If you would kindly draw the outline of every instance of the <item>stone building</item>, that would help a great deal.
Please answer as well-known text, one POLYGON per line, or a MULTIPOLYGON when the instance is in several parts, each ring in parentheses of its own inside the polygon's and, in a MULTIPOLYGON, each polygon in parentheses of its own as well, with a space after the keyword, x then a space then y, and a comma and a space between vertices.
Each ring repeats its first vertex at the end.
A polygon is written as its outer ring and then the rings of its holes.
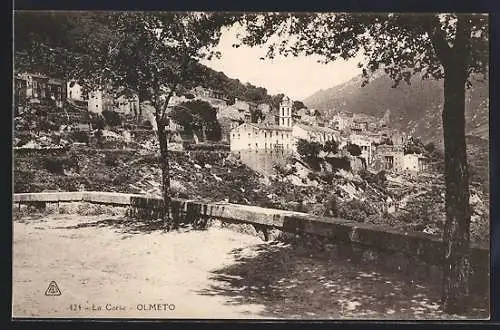
POLYGON ((420 154, 404 154, 404 150, 402 145, 381 145, 376 148, 374 156, 374 160, 372 167, 377 170, 384 170, 398 172, 411 172, 415 173, 429 170, 429 163, 428 158, 420 154))
POLYGON ((327 141, 335 140, 335 142, 339 140, 340 133, 333 130, 329 128, 317 126, 312 126, 301 124, 294 124, 292 129, 293 135, 295 142, 299 139, 303 139, 312 142, 317 142, 323 144, 327 141))
POLYGON ((269 113, 265 120, 260 123, 253 123, 247 122, 233 129, 230 136, 231 151, 256 150, 254 151, 291 153, 296 151, 296 142, 300 139, 304 139, 308 141, 315 141, 321 143, 335 139, 339 136, 338 132, 325 127, 312 126, 301 124, 294 124, 292 117, 292 107, 293 103, 288 97, 284 97, 277 112, 275 113, 269 113))
POLYGON ((14 79, 14 100, 18 110, 28 103, 38 103, 50 101, 54 102, 57 108, 61 108, 66 97, 66 84, 63 80, 50 77, 42 74, 24 72, 15 74, 14 79))
POLYGON ((77 83, 77 82, 73 80, 69 80, 66 85, 67 91, 67 99, 75 101, 80 101, 82 102, 87 100, 83 92, 82 86, 77 83))
POLYGON ((88 102, 88 108, 89 112, 97 113, 101 113, 106 110, 110 111, 114 110, 114 96, 109 92, 103 89, 101 90, 94 90, 89 93, 88 102))
POLYGON ((293 125, 291 113, 292 109, 292 101, 286 96, 281 103, 279 108, 277 114, 269 113, 265 122, 259 123, 250 123, 246 115, 250 110, 250 106, 246 107, 239 106, 235 102, 235 108, 242 109, 241 113, 245 114, 245 123, 233 129, 230 136, 230 145, 231 151, 251 150, 269 152, 292 152, 294 140, 292 134, 292 125, 293 125))

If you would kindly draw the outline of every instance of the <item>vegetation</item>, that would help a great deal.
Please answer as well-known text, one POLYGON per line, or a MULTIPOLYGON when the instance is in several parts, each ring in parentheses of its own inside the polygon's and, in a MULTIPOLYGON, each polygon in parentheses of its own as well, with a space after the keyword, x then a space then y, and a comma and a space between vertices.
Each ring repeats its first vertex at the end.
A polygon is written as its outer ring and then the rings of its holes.
POLYGON ((71 136, 72 138, 75 142, 84 143, 89 143, 89 136, 87 132, 85 131, 79 130, 75 130, 71 132, 71 136))
POLYGON ((116 126, 120 126, 122 124, 122 120, 120 116, 117 112, 108 110, 103 110, 102 113, 102 115, 106 124, 107 125, 112 127, 116 126))
POLYGON ((317 158, 319 154, 322 149, 322 145, 320 143, 316 142, 310 142, 304 139, 299 139, 297 142, 297 153, 303 157, 310 158, 317 158))
POLYGON ((221 128, 217 118, 217 109, 213 107, 205 101, 195 100, 193 101, 185 102, 173 108, 169 114, 170 118, 184 127, 184 133, 191 134, 194 132, 199 135, 203 136, 203 141, 219 141, 221 137, 221 128))
POLYGON ((444 264, 443 299, 444 311, 451 313, 461 312, 466 308, 469 294, 469 276, 471 272, 469 257, 470 225, 469 183, 467 167, 465 136, 465 105, 466 89, 472 85, 471 79, 480 74, 486 80, 488 73, 489 47, 488 34, 489 24, 487 15, 465 13, 413 15, 388 13, 378 14, 353 14, 347 13, 308 15, 272 14, 268 15, 250 14, 243 18, 247 33, 241 37, 243 43, 254 46, 268 43, 267 57, 272 58, 278 53, 286 55, 320 55, 326 63, 340 58, 349 59, 361 52, 367 61, 360 64, 363 74, 362 86, 366 85, 373 74, 382 71, 390 77, 395 88, 403 81, 410 84, 413 75, 419 74, 425 79, 444 80, 442 118, 445 154, 446 202, 446 224, 444 230, 444 264), (319 37, 316 31, 323 31, 319 37), (273 40, 274 35, 281 37, 273 40))
POLYGON ((325 142, 323 146, 323 151, 327 153, 332 153, 334 154, 338 152, 339 143, 334 140, 329 140, 325 142))
POLYGON ((350 143, 346 145, 345 148, 352 156, 360 156, 362 152, 361 148, 358 145, 350 143))
MULTIPOLYGON (((167 127, 168 123, 167 106, 172 95, 180 89, 199 84, 202 80, 203 71, 199 64, 200 59, 207 59, 221 55, 213 50, 221 35, 221 27, 232 24, 238 17, 215 13, 168 13, 164 12, 148 13, 129 12, 115 13, 42 13, 16 12, 16 40, 23 40, 16 48, 17 52, 27 54, 16 59, 19 68, 33 71, 58 73, 64 77, 74 79, 82 85, 85 92, 106 86, 117 88, 124 87, 138 92, 140 100, 149 101, 154 108, 161 157, 163 195, 166 210, 170 210, 170 184, 167 127)), ((170 227, 170 215, 166 213, 161 216, 170 227)))

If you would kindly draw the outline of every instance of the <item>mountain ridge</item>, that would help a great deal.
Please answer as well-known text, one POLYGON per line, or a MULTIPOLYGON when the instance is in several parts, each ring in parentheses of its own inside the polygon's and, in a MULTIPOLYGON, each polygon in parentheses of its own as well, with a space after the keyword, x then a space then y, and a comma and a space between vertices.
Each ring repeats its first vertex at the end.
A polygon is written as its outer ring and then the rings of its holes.
MULTIPOLYGON (((441 111, 443 104, 443 80, 424 79, 417 75, 412 78, 410 85, 403 83, 392 89, 393 81, 386 75, 378 74, 366 86, 361 87, 362 79, 361 75, 356 76, 345 82, 327 89, 319 90, 302 101, 310 108, 315 108, 323 112, 328 120, 337 111, 346 111, 356 113, 361 113, 381 118, 389 112, 390 116, 390 126, 419 137, 424 141, 431 141, 438 144, 442 144, 442 128, 441 111)), ((488 101, 489 93, 487 81, 472 80, 472 87, 466 91, 466 134, 488 140, 489 127, 488 122, 489 116, 488 101)))

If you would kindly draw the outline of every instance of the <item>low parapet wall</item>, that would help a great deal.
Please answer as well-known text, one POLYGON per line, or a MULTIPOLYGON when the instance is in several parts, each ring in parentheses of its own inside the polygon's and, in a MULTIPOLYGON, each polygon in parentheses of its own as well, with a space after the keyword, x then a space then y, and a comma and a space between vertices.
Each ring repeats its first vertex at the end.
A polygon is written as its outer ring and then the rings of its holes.
MULTIPOLYGON (((209 204, 195 201, 174 199, 172 203, 172 213, 177 221, 198 221, 202 219, 219 219, 227 222, 252 224, 261 229, 273 228, 290 233, 319 236, 324 238, 338 247, 339 252, 358 262, 382 264, 386 268, 405 273, 409 276, 424 280, 438 280, 442 279, 443 242, 438 238, 422 233, 401 233, 386 227, 354 222, 336 218, 322 217, 297 212, 226 203, 215 203, 209 204)), ((156 219, 163 204, 163 199, 147 197, 142 195, 107 192, 48 192, 46 193, 20 193, 13 196, 13 203, 26 204, 55 203, 76 201, 122 206, 127 207, 129 216, 144 219, 156 219)), ((471 281, 471 290, 481 294, 489 294, 489 247, 473 244, 470 248, 473 275, 471 281)))

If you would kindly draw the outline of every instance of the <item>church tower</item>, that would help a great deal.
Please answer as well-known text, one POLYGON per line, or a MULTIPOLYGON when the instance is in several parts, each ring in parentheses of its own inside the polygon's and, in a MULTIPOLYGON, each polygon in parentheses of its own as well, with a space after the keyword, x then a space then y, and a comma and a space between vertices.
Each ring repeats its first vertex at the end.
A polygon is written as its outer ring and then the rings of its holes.
POLYGON ((292 105, 293 105, 292 101, 289 97, 285 96, 280 104, 280 106, 278 114, 278 125, 284 127, 289 127, 291 128, 293 124, 292 119, 292 105))

